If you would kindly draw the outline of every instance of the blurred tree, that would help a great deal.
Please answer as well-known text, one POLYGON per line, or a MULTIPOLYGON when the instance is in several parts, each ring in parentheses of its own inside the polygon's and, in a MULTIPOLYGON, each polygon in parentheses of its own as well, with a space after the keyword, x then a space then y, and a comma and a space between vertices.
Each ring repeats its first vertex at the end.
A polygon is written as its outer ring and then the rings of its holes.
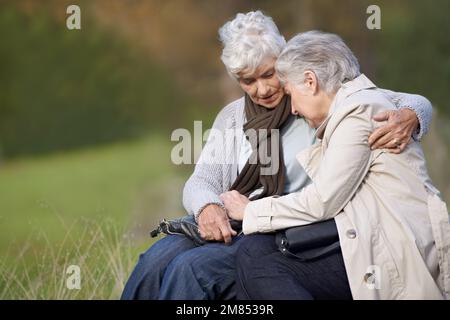
POLYGON ((128 47, 122 40, 95 27, 88 15, 83 15, 83 24, 89 26, 88 30, 70 31, 50 17, 45 10, 37 10, 30 16, 22 13, 12 6, 4 5, 0 13, 0 37, 2 41, 0 49, 0 149, 5 158, 22 154, 46 152, 59 149, 70 148, 116 140, 140 135, 151 130, 157 131, 169 129, 179 123, 179 117, 174 117, 174 108, 180 113, 184 110, 178 107, 183 104, 190 105, 185 95, 174 86, 167 72, 161 67, 156 67, 149 58, 137 50, 128 47))
POLYGON ((450 82, 450 21, 449 17, 450 11, 450 0, 436 0, 432 2, 426 2, 418 0, 390 2, 385 1, 381 2, 382 16, 382 29, 374 46, 377 69, 377 77, 383 85, 399 90, 420 93, 428 97, 439 110, 446 115, 450 115, 450 110, 447 106, 448 102, 448 93, 450 82))

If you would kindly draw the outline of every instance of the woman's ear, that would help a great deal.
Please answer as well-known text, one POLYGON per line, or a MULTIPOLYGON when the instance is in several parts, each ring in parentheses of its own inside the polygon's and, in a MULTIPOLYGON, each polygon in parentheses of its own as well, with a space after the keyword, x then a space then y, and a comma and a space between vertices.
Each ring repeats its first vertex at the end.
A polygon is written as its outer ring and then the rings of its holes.
POLYGON ((304 87, 308 90, 306 91, 312 94, 310 95, 315 95, 318 91, 318 80, 314 72, 312 71, 308 70, 304 72, 304 87))

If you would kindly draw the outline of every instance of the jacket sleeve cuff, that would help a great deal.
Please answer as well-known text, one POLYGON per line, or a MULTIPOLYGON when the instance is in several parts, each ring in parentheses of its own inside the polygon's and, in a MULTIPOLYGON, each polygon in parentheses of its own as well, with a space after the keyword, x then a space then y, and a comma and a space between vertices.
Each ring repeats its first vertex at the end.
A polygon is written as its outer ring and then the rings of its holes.
POLYGON ((272 197, 262 199, 253 201, 248 204, 245 209, 243 223, 243 233, 247 235, 247 234, 258 233, 262 233, 274 231, 272 227, 272 216, 273 216, 271 208, 272 206, 272 197))

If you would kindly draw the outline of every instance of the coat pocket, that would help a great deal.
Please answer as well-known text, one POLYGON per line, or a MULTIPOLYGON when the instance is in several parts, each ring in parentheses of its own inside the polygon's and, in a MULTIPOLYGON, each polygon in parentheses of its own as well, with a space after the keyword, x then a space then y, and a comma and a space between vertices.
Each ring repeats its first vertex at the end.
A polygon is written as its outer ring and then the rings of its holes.
POLYGON ((382 299, 402 299, 404 290, 403 281, 400 274, 399 269, 394 257, 393 251, 387 238, 381 227, 377 227, 374 237, 374 252, 375 256, 374 260, 381 274, 380 275, 381 279, 379 279, 380 289, 389 296, 382 299))

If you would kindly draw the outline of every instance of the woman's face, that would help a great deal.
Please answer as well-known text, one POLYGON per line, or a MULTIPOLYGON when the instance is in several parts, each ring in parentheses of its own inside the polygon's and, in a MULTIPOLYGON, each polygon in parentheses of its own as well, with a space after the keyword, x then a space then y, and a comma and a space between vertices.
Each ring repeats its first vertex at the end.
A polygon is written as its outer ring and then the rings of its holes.
POLYGON ((284 91, 278 78, 275 72, 275 58, 268 58, 252 73, 245 69, 239 73, 239 84, 244 91, 248 94, 252 101, 259 105, 263 106, 270 109, 276 107, 284 96, 284 91))
POLYGON ((317 79, 313 73, 308 71, 309 72, 305 72, 305 82, 301 85, 297 84, 290 81, 286 81, 284 91, 291 96, 291 112, 295 115, 299 115, 303 116, 311 127, 316 128, 323 122, 328 114, 331 103, 335 95, 328 95, 318 87, 317 79))

